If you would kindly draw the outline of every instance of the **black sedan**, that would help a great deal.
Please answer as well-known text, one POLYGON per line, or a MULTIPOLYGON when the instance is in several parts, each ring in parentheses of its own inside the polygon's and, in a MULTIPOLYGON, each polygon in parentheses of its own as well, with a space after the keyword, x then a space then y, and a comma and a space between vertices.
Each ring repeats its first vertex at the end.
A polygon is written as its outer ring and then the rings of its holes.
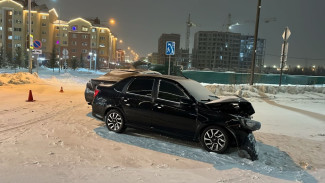
POLYGON ((117 70, 113 70, 104 75, 94 79, 92 79, 86 84, 85 95, 85 100, 89 103, 87 104, 91 104, 94 95, 94 91, 98 84, 113 84, 127 77, 140 74, 161 74, 158 72, 149 70, 133 69, 115 69, 117 70))
POLYGON ((139 75, 126 78, 113 85, 99 85, 95 91, 92 106, 92 115, 105 121, 108 130, 120 133, 128 127, 155 131, 163 134, 175 136, 201 142, 204 148, 209 151, 219 153, 224 153, 231 144, 239 147, 240 152, 253 160, 257 160, 258 154, 255 145, 255 139, 252 132, 261 128, 261 123, 251 119, 251 115, 255 113, 251 103, 242 98, 236 97, 228 97, 220 98, 214 95, 198 82, 182 77, 159 75, 139 75))

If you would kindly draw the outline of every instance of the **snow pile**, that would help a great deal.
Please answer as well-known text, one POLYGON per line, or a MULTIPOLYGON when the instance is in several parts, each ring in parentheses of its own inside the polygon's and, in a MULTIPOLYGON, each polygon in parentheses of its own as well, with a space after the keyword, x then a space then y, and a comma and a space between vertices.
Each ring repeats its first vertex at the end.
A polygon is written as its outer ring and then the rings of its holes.
POLYGON ((305 92, 309 92, 320 93, 325 94, 325 87, 321 86, 315 87, 317 86, 307 86, 303 85, 291 86, 286 86, 264 85, 256 85, 252 86, 248 85, 233 85, 215 84, 211 85, 202 83, 205 87, 213 93, 217 95, 233 95, 235 94, 241 97, 249 98, 251 97, 255 97, 259 96, 259 93, 262 93, 275 95, 279 93, 298 94, 304 94, 305 92))
POLYGON ((24 84, 36 83, 40 81, 38 74, 36 73, 31 74, 26 72, 18 72, 20 73, 6 74, 8 73, 2 74, 0 74, 0 86, 4 85, 13 84, 15 85, 24 84))
POLYGON ((244 170, 250 170, 257 173, 282 179, 291 181, 312 182, 316 182, 315 178, 303 169, 297 165, 295 163, 288 154, 275 147, 261 143, 257 143, 260 149, 259 160, 253 161, 239 157, 236 148, 231 148, 228 153, 224 154, 211 153, 204 150, 199 146, 199 143, 193 143, 186 141, 179 140, 148 132, 132 129, 128 129, 124 134, 120 134, 108 131, 106 127, 97 127, 94 131, 103 138, 118 142, 119 142, 159 152, 177 156, 207 163, 212 164, 216 170, 226 170, 236 168, 244 170))

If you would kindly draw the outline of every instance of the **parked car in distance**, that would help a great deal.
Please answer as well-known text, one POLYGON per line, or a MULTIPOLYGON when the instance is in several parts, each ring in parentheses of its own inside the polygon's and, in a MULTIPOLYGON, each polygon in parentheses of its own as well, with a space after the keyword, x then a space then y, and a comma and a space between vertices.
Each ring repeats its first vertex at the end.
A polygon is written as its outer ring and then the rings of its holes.
POLYGON ((231 144, 235 145, 247 154, 252 160, 256 160, 258 156, 255 144, 255 139, 252 132, 261 128, 261 123, 251 119, 251 115, 255 113, 251 103, 242 98, 236 97, 226 97, 220 98, 216 96, 199 83, 190 79, 175 76, 157 75, 144 75, 143 74, 126 78, 112 85, 99 85, 95 91, 95 97, 92 104, 92 115, 105 121, 108 130, 120 133, 129 127, 155 131, 162 134, 170 135, 201 142, 202 146, 208 151, 219 153, 224 153, 231 144))
POLYGON ((125 78, 133 75, 144 74, 156 74, 160 75, 160 73, 155 71, 150 70, 132 69, 117 69, 109 72, 104 75, 94 79, 92 79, 86 84, 85 95, 85 100, 90 104, 92 103, 94 94, 94 91, 98 84, 113 84, 125 78))

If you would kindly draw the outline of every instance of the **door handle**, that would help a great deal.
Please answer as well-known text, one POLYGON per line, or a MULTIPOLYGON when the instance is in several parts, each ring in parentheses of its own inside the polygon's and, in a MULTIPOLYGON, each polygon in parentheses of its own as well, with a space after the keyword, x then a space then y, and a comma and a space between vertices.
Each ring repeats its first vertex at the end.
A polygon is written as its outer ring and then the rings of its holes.
POLYGON ((157 109, 160 109, 164 106, 159 104, 154 104, 155 107, 157 107, 157 109))

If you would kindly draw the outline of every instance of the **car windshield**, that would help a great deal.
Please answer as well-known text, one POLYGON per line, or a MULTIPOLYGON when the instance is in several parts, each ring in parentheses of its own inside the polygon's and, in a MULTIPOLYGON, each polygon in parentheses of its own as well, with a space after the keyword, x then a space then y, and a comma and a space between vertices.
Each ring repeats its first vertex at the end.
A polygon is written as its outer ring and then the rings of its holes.
POLYGON ((206 102, 218 99, 218 97, 211 92, 202 85, 199 83, 195 81, 188 79, 187 80, 183 80, 179 81, 186 90, 198 101, 206 102))

